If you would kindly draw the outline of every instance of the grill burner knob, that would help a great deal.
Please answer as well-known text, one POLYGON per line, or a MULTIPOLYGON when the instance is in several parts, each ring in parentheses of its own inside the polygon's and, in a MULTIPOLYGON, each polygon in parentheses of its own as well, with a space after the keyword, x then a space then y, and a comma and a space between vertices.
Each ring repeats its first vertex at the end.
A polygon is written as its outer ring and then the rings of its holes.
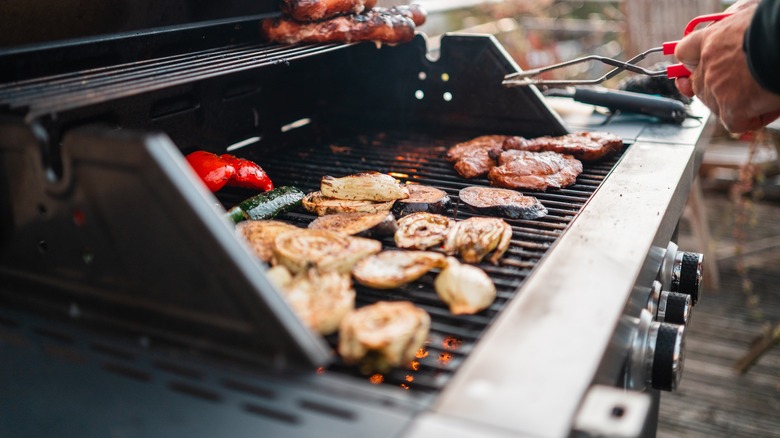
POLYGON ((643 310, 638 321, 637 331, 632 346, 628 370, 627 383, 628 388, 641 391, 645 390, 648 385, 658 390, 674 391, 678 386, 682 376, 684 359, 685 326, 652 320, 653 316, 650 312, 643 310))
POLYGON ((692 305, 693 305, 691 295, 674 292, 664 291, 660 294, 656 316, 656 321, 675 324, 686 325, 690 318, 692 305))
POLYGON ((692 300, 693 304, 697 303, 702 289, 703 269, 703 255, 699 253, 689 252, 678 252, 676 253, 671 273, 671 278, 670 291, 677 292, 690 295, 692 300))
POLYGON ((655 322, 650 326, 649 342, 654 345, 654 351, 651 358, 646 358, 652 361, 647 365, 651 369, 650 382, 653 388, 668 391, 676 391, 682 376, 684 360, 684 338, 685 330, 684 326, 666 323, 655 322))

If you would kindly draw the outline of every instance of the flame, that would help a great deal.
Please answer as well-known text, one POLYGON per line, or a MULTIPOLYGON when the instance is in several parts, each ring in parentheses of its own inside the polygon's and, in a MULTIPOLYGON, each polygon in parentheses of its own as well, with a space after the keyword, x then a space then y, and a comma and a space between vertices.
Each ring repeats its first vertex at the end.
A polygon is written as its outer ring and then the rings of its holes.
POLYGON ((428 356, 429 354, 429 352, 423 347, 422 347, 416 352, 415 357, 419 359, 422 359, 428 356))
POLYGON ((411 375, 406 375, 405 378, 406 381, 411 383, 412 382, 414 381, 414 377, 411 375))
POLYGON ((381 374, 373 374, 369 379, 370 383, 375 385, 383 383, 384 379, 384 376, 381 374))
POLYGON ((420 368, 420 363, 417 361, 411 361, 410 364, 410 368, 414 371, 418 371, 420 368))
POLYGON ((409 177, 409 175, 405 173, 395 172, 389 172, 389 175, 399 179, 404 179, 409 177))
POLYGON ((448 336, 443 339, 442 344, 443 348, 450 350, 457 350, 462 345, 463 341, 463 340, 452 336, 448 336))
POLYGON ((400 384, 401 388, 406 389, 404 390, 408 390, 410 389, 409 385, 408 385, 404 383, 400 384))
POLYGON ((442 352, 441 354, 440 352, 438 359, 441 365, 446 365, 453 357, 452 353, 446 352, 442 352))

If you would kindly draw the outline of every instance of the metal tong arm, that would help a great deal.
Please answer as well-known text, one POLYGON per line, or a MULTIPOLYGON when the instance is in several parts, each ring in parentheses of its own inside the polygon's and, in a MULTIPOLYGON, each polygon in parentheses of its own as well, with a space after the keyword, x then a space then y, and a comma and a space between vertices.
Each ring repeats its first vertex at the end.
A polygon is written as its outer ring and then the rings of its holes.
POLYGON ((504 78, 502 84, 506 87, 536 85, 553 85, 557 86, 570 85, 593 85, 598 84, 615 76, 625 70, 650 76, 663 76, 667 73, 665 70, 653 71, 634 65, 645 58, 650 54, 663 51, 664 47, 656 47, 645 51, 624 62, 615 59, 597 55, 591 55, 576 59, 559 63, 541 68, 508 74, 504 78), (616 67, 599 78, 578 80, 557 80, 533 79, 533 77, 551 70, 562 68, 589 61, 599 61, 605 64, 616 67))

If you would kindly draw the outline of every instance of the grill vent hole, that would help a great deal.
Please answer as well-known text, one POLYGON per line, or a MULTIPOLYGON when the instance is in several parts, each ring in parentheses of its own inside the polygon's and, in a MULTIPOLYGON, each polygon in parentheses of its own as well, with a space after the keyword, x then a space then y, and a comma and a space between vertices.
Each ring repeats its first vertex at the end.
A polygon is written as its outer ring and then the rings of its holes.
POLYGON ((222 382, 222 385, 229 389, 238 391, 249 394, 268 399, 273 399, 275 396, 274 392, 268 389, 262 388, 257 386, 234 380, 229 379, 222 382))
POLYGON ((344 410, 333 406, 329 406, 316 402, 308 400, 303 400, 300 404, 302 408, 308 410, 319 413, 345 420, 354 420, 355 414, 351 411, 344 410))
POLYGON ((167 386, 173 391, 189 395, 201 399, 214 402, 220 402, 221 398, 218 393, 181 382, 172 382, 167 386))
POLYGON ((291 424, 298 424, 300 421, 298 417, 294 415, 278 411, 251 403, 245 403, 244 408, 247 412, 261 416, 266 417, 283 422, 291 424))
POLYGON ((199 380, 203 378, 203 376, 201 372, 197 370, 189 368, 176 364, 166 362, 156 361, 153 364, 154 367, 164 371, 168 372, 184 377, 192 379, 199 380))
POLYGON ((114 374, 124 377, 129 378, 136 381, 145 382, 149 382, 153 379, 150 374, 144 371, 122 365, 113 363, 106 363, 102 365, 103 369, 114 374))

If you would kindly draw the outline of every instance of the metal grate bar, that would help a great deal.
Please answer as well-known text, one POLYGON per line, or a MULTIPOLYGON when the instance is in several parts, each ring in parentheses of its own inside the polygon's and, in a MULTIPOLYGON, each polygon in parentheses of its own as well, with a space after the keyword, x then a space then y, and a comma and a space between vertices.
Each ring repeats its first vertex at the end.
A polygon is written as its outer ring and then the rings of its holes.
MULTIPOLYGON (((38 88, 35 92, 25 93, 24 87, 0 94, 0 105, 7 105, 12 108, 28 108, 28 117, 34 117, 49 113, 58 112, 166 88, 275 64, 283 63, 343 48, 349 46, 341 44, 324 44, 318 45, 276 46, 263 45, 247 48, 236 48, 211 52, 195 58, 187 57, 177 60, 164 59, 161 63, 148 63, 141 68, 108 72, 99 72, 95 75, 86 74, 70 78, 63 83, 38 88)), ((29 87, 39 87, 39 84, 33 84, 29 87)))

